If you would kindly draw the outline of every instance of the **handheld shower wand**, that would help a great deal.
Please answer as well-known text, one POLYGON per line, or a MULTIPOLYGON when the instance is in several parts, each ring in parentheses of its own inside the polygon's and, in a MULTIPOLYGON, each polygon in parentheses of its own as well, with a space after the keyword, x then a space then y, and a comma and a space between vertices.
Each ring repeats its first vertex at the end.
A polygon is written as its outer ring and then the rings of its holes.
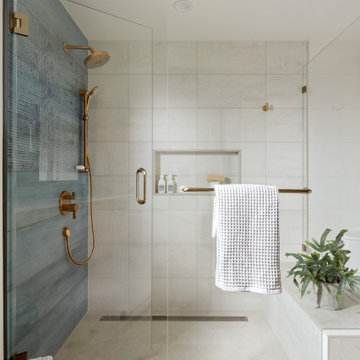
POLYGON ((93 208, 93 179, 90 161, 88 153, 87 124, 89 118, 88 114, 90 102, 93 95, 98 89, 98 86, 95 86, 90 92, 87 90, 80 90, 78 95, 83 96, 84 100, 84 113, 83 117, 84 123, 84 165, 79 165, 76 167, 79 172, 85 172, 89 174, 90 187, 90 214, 91 226, 93 241, 93 245, 92 250, 87 260, 83 261, 79 261, 75 260, 72 254, 70 244, 70 229, 64 229, 64 234, 66 241, 68 253, 71 260, 74 264, 79 265, 84 265, 88 263, 94 255, 96 244, 96 240, 94 223, 93 208))

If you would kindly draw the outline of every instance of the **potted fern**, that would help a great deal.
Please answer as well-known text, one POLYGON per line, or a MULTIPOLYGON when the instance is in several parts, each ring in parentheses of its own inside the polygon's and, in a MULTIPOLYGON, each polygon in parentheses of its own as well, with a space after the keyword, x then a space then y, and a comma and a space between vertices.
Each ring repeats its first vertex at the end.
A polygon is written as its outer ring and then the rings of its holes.
POLYGON ((343 292, 347 284, 352 289, 358 288, 360 284, 360 276, 356 275, 358 269, 349 269, 346 265, 349 259, 350 251, 345 249, 342 239, 347 230, 341 230, 334 240, 327 240, 327 237, 331 230, 327 228, 323 233, 319 242, 313 238, 309 241, 304 242, 313 250, 310 254, 300 253, 286 253, 287 257, 294 257, 297 261, 296 263, 288 273, 288 277, 293 276, 293 282, 300 290, 302 298, 311 282, 314 290, 316 307, 332 310, 340 310, 343 306, 344 294, 343 292))

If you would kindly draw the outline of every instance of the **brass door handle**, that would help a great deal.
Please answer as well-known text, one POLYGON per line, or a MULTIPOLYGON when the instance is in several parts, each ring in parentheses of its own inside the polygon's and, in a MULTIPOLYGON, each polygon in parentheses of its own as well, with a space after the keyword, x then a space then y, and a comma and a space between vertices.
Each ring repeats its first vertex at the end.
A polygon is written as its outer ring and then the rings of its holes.
POLYGON ((147 174, 146 169, 142 168, 139 168, 136 173, 136 202, 137 200, 138 204, 143 205, 146 203, 146 191, 147 193, 146 184, 146 180, 147 174), (139 180, 140 174, 143 174, 143 197, 144 198, 140 199, 139 194, 139 180))

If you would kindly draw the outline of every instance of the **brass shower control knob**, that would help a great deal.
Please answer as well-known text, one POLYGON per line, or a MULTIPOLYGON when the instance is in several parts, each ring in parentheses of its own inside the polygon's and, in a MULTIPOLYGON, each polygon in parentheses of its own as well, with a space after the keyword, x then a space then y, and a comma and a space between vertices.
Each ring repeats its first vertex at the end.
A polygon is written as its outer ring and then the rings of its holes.
POLYGON ((72 204, 71 201, 76 199, 76 194, 73 192, 71 195, 68 191, 63 191, 60 196, 59 203, 59 208, 60 212, 62 215, 66 215, 70 212, 74 213, 73 214, 73 219, 76 219, 76 213, 78 210, 78 205, 76 204, 72 204))

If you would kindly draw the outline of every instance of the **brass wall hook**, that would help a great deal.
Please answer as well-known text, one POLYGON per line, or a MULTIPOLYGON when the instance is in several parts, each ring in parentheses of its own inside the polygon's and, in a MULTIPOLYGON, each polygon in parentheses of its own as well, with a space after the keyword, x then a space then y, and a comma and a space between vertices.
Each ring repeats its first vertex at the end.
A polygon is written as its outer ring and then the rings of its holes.
POLYGON ((263 111, 266 112, 270 110, 273 110, 273 105, 270 105, 269 102, 266 102, 264 106, 262 108, 263 111))

